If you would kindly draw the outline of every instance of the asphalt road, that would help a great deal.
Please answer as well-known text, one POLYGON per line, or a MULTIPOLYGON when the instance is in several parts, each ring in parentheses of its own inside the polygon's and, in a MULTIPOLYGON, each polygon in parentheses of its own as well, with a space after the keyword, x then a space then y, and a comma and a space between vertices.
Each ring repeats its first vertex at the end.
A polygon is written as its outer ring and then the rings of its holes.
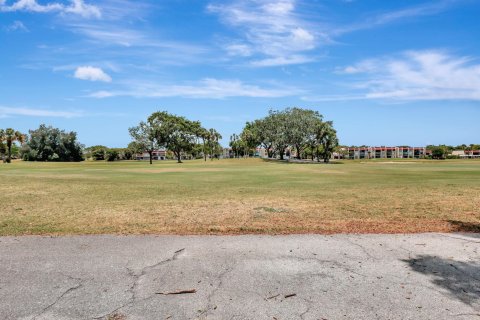
POLYGON ((480 234, 418 234, 414 235, 360 235, 226 236, 96 236, 46 237, 0 237, 0 319, 107 319, 114 320, 153 319, 429 319, 480 319, 480 234), (195 293, 168 294, 187 290, 195 293))

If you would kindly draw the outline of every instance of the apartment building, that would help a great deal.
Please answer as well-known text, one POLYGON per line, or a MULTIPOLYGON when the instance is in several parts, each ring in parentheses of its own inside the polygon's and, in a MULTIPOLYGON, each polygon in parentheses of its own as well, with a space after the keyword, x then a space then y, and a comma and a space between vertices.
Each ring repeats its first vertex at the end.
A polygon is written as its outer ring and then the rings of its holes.
POLYGON ((480 150, 456 150, 452 151, 452 153, 453 156, 457 156, 461 158, 480 158, 480 150))
POLYGON ((392 147, 383 146, 379 147, 369 147, 347 148, 348 159, 364 159, 387 158, 424 158, 431 153, 424 147, 392 147))
MULTIPOLYGON (((154 150, 152 153, 152 160, 166 160, 166 149, 161 149, 157 150, 154 150)), ((137 159, 135 160, 149 160, 150 158, 150 156, 148 152, 142 152, 144 153, 137 154, 135 158, 137 159)))

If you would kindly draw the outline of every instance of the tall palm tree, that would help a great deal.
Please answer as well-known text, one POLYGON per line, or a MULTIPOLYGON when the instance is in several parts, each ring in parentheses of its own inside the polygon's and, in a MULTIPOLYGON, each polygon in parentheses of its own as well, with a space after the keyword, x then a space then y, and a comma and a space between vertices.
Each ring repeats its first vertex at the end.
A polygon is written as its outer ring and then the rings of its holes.
POLYGON ((235 133, 230 136, 230 142, 229 144, 234 154, 235 158, 239 157, 238 156, 238 142, 240 138, 237 134, 236 135, 235 133))
POLYGON ((5 140, 5 131, 2 129, 0 129, 0 155, 2 159, 5 152, 5 144, 4 146, 5 140))
POLYGON ((208 132, 208 139, 210 155, 211 160, 213 160, 214 155, 217 150, 215 150, 217 146, 219 141, 222 137, 219 132, 218 133, 215 129, 211 128, 208 132))
POLYGON ((210 139, 210 133, 207 129, 201 128, 200 129, 198 134, 201 139, 202 139, 203 145, 203 151, 204 161, 207 161, 207 144, 209 143, 210 139))
POLYGON ((23 144, 25 140, 25 136, 21 133, 11 128, 7 128, 4 132, 4 136, 3 140, 6 142, 7 150, 7 157, 6 162, 9 163, 11 162, 11 150, 12 144, 16 141, 20 142, 20 144, 23 144))

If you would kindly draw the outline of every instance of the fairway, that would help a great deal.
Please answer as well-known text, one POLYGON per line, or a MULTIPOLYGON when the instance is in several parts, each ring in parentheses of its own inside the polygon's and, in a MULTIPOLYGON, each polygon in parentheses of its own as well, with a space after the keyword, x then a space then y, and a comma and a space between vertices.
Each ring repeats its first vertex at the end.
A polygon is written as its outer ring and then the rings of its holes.
POLYGON ((224 234, 259 233, 275 234, 294 233, 382 233, 456 231, 480 231, 480 161, 462 160, 430 161, 426 160, 392 161, 345 161, 335 164, 301 164, 270 162, 257 159, 228 159, 203 162, 199 160, 178 164, 172 161, 155 162, 152 166, 145 162, 119 162, 41 163, 17 161, 9 165, 0 165, 0 235, 53 234, 224 234))

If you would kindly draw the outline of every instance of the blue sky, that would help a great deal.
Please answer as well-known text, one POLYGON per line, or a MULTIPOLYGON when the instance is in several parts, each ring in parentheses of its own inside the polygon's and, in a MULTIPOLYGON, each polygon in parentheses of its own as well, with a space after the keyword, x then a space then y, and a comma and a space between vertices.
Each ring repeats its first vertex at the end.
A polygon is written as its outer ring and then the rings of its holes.
POLYGON ((86 145, 102 144, 113 147, 125 147, 130 140, 127 130, 156 110, 164 110, 200 121, 207 127, 214 127, 222 133, 226 145, 230 134, 241 131, 245 122, 264 116, 270 108, 279 109, 296 106, 318 110, 329 120, 333 120, 342 145, 408 145, 480 143, 480 2, 476 0, 397 1, 341 0, 214 0, 210 1, 182 0, 145 1, 113 0, 0 0, 0 127, 11 127, 26 132, 42 123, 78 132, 79 140, 86 145))

